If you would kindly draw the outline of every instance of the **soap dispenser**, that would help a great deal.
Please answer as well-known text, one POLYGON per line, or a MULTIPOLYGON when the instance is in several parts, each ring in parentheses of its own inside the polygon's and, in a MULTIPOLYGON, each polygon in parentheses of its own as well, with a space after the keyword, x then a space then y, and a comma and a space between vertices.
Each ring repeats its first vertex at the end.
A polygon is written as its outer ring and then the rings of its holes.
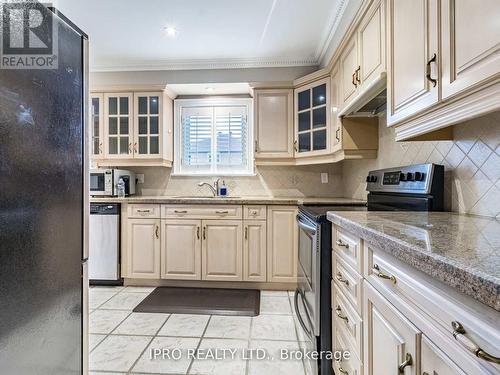
POLYGON ((222 186, 221 184, 219 195, 224 197, 227 196, 227 187, 224 180, 223 179, 222 186))

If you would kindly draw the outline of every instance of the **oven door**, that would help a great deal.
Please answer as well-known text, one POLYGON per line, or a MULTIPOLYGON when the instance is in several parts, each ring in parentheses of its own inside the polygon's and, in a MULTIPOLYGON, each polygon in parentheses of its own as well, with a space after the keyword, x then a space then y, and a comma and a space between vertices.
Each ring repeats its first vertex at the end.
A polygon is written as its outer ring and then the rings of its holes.
POLYGON ((300 298, 308 316, 301 319, 311 324, 311 333, 315 336, 319 336, 320 327, 319 306, 320 293, 319 291, 320 285, 319 278, 320 274, 318 269, 320 253, 319 226, 314 222, 299 213, 297 216, 297 221, 299 229, 298 289, 300 293, 300 298))

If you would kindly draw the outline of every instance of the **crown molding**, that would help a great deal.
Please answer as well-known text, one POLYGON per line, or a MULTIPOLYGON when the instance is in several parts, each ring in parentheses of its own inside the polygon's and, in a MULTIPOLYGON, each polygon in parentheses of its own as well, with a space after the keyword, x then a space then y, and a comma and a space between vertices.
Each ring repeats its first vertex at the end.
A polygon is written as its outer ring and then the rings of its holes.
POLYGON ((91 67, 90 72, 97 72, 135 71, 177 70, 194 70, 217 69, 263 68, 284 67, 309 66, 316 66, 320 63, 314 58, 245 58, 243 59, 192 59, 152 61, 143 61, 135 64, 115 65, 95 65, 91 67))

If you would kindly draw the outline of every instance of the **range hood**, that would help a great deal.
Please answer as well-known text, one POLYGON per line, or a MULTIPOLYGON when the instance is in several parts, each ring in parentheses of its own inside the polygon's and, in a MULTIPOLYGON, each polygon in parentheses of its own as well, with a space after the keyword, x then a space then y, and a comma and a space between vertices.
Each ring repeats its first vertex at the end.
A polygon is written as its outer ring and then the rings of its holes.
POLYGON ((385 111, 387 105, 386 74, 384 71, 361 92, 345 107, 338 114, 339 117, 373 117, 385 111))

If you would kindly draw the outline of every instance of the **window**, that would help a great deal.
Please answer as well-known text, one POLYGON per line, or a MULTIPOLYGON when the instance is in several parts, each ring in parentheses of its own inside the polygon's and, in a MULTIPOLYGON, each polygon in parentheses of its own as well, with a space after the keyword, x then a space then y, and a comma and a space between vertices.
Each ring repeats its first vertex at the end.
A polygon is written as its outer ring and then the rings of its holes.
POLYGON ((248 175, 253 174, 253 166, 252 131, 252 100, 244 98, 220 99, 206 98, 208 99, 180 99, 175 101, 175 128, 176 154, 174 160, 174 174, 189 175, 248 175))

